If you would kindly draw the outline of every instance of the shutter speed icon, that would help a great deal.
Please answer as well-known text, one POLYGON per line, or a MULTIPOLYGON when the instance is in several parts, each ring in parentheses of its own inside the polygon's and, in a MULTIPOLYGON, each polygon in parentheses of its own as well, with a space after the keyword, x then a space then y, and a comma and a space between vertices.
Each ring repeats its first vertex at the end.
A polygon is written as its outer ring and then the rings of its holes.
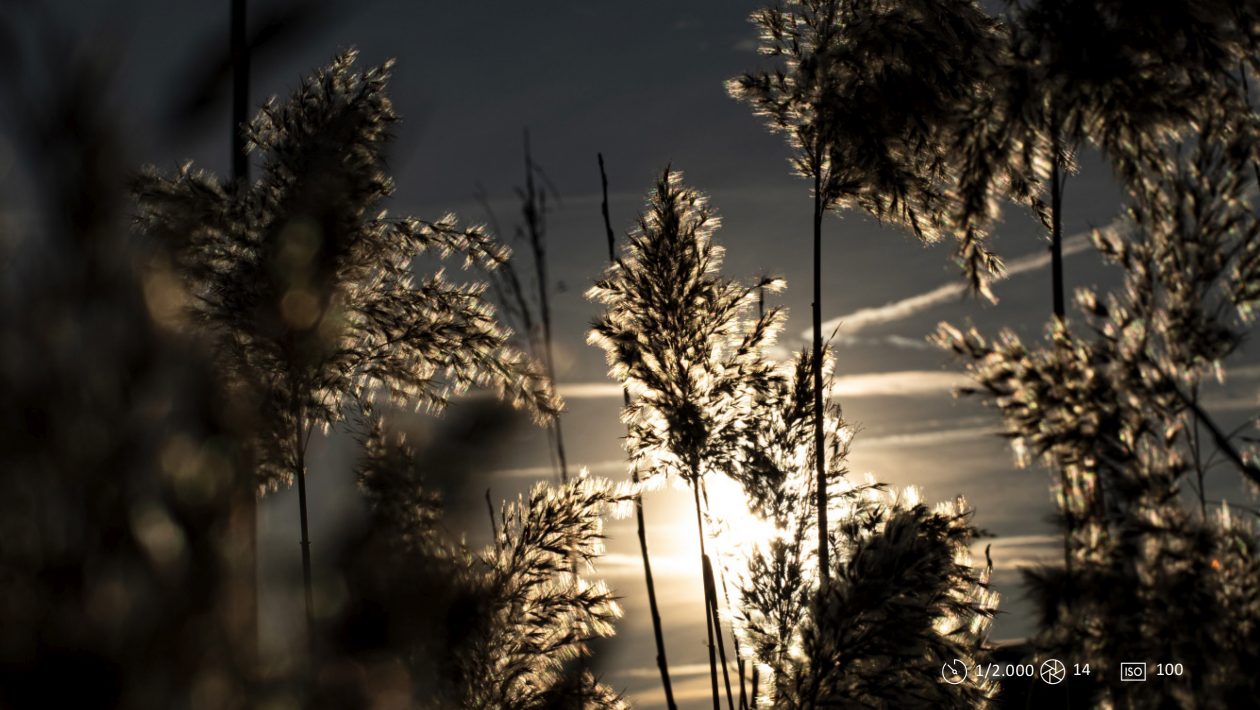
POLYGON ((960 684, 967 679, 967 664, 957 658, 943 664, 941 673, 945 682, 952 685, 960 684))

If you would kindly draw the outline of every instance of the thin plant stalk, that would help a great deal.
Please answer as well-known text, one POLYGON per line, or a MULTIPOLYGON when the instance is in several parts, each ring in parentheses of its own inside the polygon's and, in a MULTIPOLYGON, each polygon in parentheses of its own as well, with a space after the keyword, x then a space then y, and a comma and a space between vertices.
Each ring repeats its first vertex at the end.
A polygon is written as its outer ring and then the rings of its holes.
MULTIPOLYGON (((746 664, 740 648, 739 638, 733 626, 731 630, 732 634, 733 648, 736 658, 736 665, 739 683, 739 704, 741 709, 749 708, 749 699, 746 688, 746 664)), ((723 596, 728 609, 732 613, 733 608, 730 600, 729 589, 724 576, 719 574, 722 586, 723 596)))
POLYGON ((1250 462, 1241 452, 1198 402, 1192 400, 1179 388, 1175 388, 1174 393, 1208 431, 1211 436, 1218 452, 1222 455, 1254 485, 1260 485, 1260 467, 1250 462))
MULTIPOLYGON (((524 333, 524 342, 532 358, 543 363, 546 358, 545 344, 541 342, 540 328, 534 321, 533 307, 526 295, 515 259, 491 272, 490 283, 498 301, 507 313, 519 319, 520 332, 524 333)), ((563 470, 556 450, 562 447, 562 441, 558 446, 556 426, 549 423, 546 428, 548 451, 550 462, 562 479, 567 471, 563 470)), ((478 186, 475 197, 480 204, 495 234, 504 234, 484 189, 478 186)), ((522 211, 528 215, 533 214, 536 208, 533 204, 535 197, 522 196, 522 211)), ((532 161, 527 159, 526 166, 529 173, 532 161)), ((536 250, 531 246, 531 251, 536 255, 536 250)))
POLYGON ((708 608, 715 634, 727 700, 729 710, 734 710, 733 694, 730 681, 729 666, 726 654, 717 600, 716 587, 711 559, 708 555, 703 555, 703 574, 708 608))
POLYGON ((1064 178, 1061 168, 1061 147, 1057 120, 1051 130, 1052 173, 1051 178, 1051 238, 1053 305, 1055 319, 1062 320, 1066 317, 1062 255, 1062 231, 1061 227, 1062 197, 1064 178))
POLYGON ((491 489, 488 487, 485 491, 484 497, 487 506, 492 534, 492 538, 497 546, 499 538, 495 512, 491 498, 491 489))
MULTIPOLYGON (((1061 222, 1063 181, 1060 154, 1061 149, 1057 119, 1052 119, 1051 132, 1051 232, 1052 300, 1053 314, 1056 321, 1062 322, 1066 316, 1063 279, 1061 222)), ((1071 506, 1071 485, 1066 471, 1060 471, 1064 500, 1063 512, 1065 528, 1064 551, 1065 574, 1070 577, 1072 570, 1072 540, 1077 526, 1071 506)))
MULTIPOLYGON (((232 0, 230 12, 230 53, 233 69, 233 100, 231 108, 231 120, 230 143, 234 185, 243 185, 249 181, 249 163, 246 149, 245 126, 249 119, 249 66, 250 55, 247 37, 247 0, 232 0)), ((247 557, 242 566, 241 586, 245 592, 241 619, 246 637, 245 647, 251 659, 249 666, 253 666, 258 654, 257 549, 257 496, 254 485, 245 485, 238 503, 241 533, 245 539, 243 548, 247 557)))
MULTIPOLYGON (((732 609, 728 586, 721 568, 714 574, 710 557, 706 569, 707 578, 706 583, 713 582, 714 619, 719 631, 719 650, 724 670, 726 675, 726 656, 720 632, 720 615, 717 605, 716 579, 721 581, 723 599, 729 611, 732 609)), ((745 668, 738 637, 732 624, 731 629, 733 648, 735 653, 737 673, 739 684, 739 705, 741 710, 747 707, 745 668)), ((759 287, 759 317, 764 317, 764 287, 759 287)), ((710 504, 707 492, 707 486, 703 486, 703 499, 707 508, 710 504)), ((729 680, 728 681, 728 696, 730 695, 729 680)))
POLYGON ((249 51, 246 33, 246 0, 232 0, 230 23, 231 58, 233 67, 233 89, 231 139, 233 180, 238 184, 248 180, 248 156, 246 150, 245 127, 249 120, 249 51))
POLYGON ((822 164, 821 145, 814 148, 813 231, 813 263, 812 350, 815 467, 817 491, 818 541, 818 561, 821 586, 825 589, 829 580, 829 562, 825 460, 824 409, 823 399, 821 292, 821 260, 822 220, 825 208, 822 190, 822 164))
MULTIPOLYGON (((534 167, 530 150, 528 131, 525 131, 524 142, 526 176, 524 210, 526 228, 533 251, 539 297, 540 317, 542 325, 545 356, 544 361, 548 378, 554 387, 556 383, 547 267, 546 260, 545 229, 543 222, 545 211, 545 193, 536 190, 534 183, 534 167)), ((554 434, 555 447, 562 482, 568 482, 567 462, 559 412, 551 419, 551 427, 554 434)))
MULTIPOLYGON (((1200 424, 1190 411, 1185 417, 1186 425, 1190 432, 1189 443, 1191 457, 1196 475, 1196 490, 1199 503, 1200 520, 1207 522, 1205 482, 1205 470, 1202 453, 1200 434, 1200 424)), ((1192 387, 1191 394, 1191 400, 1197 403, 1199 399, 1199 384, 1196 380, 1192 387)))
MULTIPOLYGON (((302 558, 304 593, 308 644, 313 650, 314 642, 314 618, 312 574, 308 526, 304 430, 305 425, 301 402, 295 395, 292 406, 292 414, 294 418, 294 441, 295 473, 298 485, 301 538, 300 542, 302 558)), ((295 388, 295 392, 300 390, 295 388)))
MULTIPOLYGON (((711 611, 711 600, 709 592, 709 584, 704 584, 704 602, 711 684, 712 700, 714 710, 720 710, 720 697, 718 684, 715 633, 711 611)), ((702 569, 706 566, 708 558, 706 550, 699 493, 699 476, 697 472, 692 482, 693 495, 695 508, 702 569)))
MULTIPOLYGON (((638 487, 639 478, 637 469, 632 471, 632 480, 635 485, 634 499, 638 538, 642 557, 650 611, 657 653, 656 659, 662 682, 667 706, 671 710, 676 710, 663 636, 662 622, 659 611, 647 543, 642 494, 638 487)), ((610 259, 610 263, 615 261, 615 238, 611 223, 608 195, 608 184, 603 157, 601 152, 598 156, 602 191, 602 202, 601 209, 604 222, 610 259)), ((623 387, 623 404, 629 407, 630 401, 628 390, 623 387)))

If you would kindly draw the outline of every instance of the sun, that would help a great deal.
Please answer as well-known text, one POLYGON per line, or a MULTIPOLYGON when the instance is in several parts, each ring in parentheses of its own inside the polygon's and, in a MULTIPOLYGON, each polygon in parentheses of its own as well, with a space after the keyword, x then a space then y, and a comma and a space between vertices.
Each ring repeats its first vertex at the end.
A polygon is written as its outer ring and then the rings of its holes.
POLYGON ((724 476, 710 476, 703 481, 707 496, 705 536, 707 546, 711 555, 726 569, 742 569, 755 550, 765 550, 770 542, 782 536, 783 532, 773 521, 765 519, 749 509, 747 494, 739 484, 724 476))

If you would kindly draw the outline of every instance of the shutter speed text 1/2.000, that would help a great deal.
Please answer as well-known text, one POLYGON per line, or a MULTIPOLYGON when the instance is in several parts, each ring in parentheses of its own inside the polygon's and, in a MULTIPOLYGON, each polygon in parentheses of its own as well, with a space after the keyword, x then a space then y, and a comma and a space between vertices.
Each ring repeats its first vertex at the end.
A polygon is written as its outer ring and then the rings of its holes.
MULTIPOLYGON (((973 677, 990 679, 1009 678, 1032 678, 1039 677, 1036 664, 1028 663, 989 663, 985 664, 977 664, 971 669, 973 677)), ((1090 664, 1086 663, 1071 665, 1072 675, 1079 676, 1091 676, 1090 664)))

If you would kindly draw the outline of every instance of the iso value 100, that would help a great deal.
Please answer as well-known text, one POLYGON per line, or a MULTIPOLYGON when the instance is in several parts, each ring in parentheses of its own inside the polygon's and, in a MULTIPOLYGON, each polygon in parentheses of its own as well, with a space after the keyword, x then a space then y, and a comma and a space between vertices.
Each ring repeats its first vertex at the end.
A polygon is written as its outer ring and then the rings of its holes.
MULTIPOLYGON (((1121 680, 1131 682, 1144 682, 1147 678, 1147 664, 1143 662, 1125 662, 1120 665, 1121 680)), ((1153 667, 1154 676, 1175 677, 1181 676, 1185 673, 1183 663, 1156 663, 1153 667)))
POLYGON ((1179 663, 1158 663, 1154 665, 1155 676, 1181 676, 1185 673, 1183 664, 1179 663))
POLYGON ((1016 663, 984 663, 974 665, 974 675, 978 678, 987 678, 991 679, 1013 677, 1026 677, 1030 678, 1036 676, 1034 664, 1016 663))

